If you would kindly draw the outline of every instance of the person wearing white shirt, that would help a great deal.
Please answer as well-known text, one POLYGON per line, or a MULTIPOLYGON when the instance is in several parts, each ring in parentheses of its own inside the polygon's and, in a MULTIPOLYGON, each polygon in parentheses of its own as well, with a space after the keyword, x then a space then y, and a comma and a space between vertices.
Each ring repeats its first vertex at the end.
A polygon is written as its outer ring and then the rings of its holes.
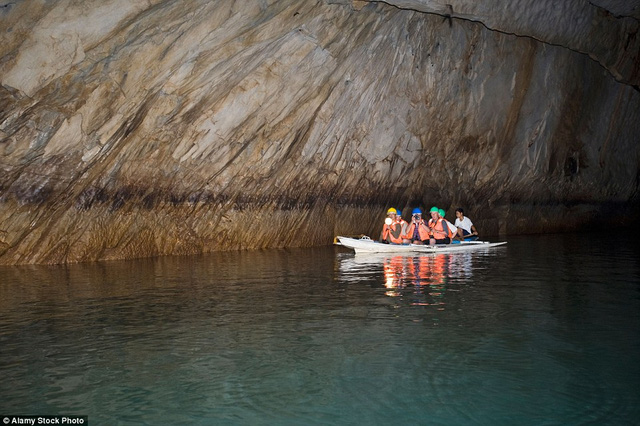
POLYGON ((462 208, 457 208, 455 212, 456 216, 455 225, 458 229, 457 234, 457 238, 461 240, 473 240, 477 239, 478 232, 472 222, 469 218, 464 216, 464 212, 462 208))

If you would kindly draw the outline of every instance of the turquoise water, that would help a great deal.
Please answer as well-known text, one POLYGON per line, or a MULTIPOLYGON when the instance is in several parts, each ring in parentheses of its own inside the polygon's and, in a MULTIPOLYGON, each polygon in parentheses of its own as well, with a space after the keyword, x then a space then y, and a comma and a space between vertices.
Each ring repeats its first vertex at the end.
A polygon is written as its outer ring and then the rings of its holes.
POLYGON ((638 424, 640 417, 640 250, 630 238, 606 243, 588 235, 510 237, 506 246, 475 253, 430 256, 356 256, 341 247, 230 253, 65 266, 0 267, 0 415, 33 414, 87 415, 91 424, 352 424, 519 425, 638 424))

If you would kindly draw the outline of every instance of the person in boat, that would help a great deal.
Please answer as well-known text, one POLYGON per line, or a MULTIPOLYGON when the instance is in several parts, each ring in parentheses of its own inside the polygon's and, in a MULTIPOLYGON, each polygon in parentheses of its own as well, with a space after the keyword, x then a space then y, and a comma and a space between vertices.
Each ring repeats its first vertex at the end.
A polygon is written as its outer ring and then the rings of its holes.
POLYGON ((429 241, 430 236, 429 229, 426 223, 422 217, 422 211, 419 207, 412 210, 412 219, 405 232, 402 237, 405 243, 422 244, 429 241))
POLYGON ((439 217, 443 219, 450 230, 452 235, 451 238, 452 240, 457 234, 457 227, 446 219, 445 216, 446 213, 445 210, 440 208, 438 211, 439 215, 439 217))
POLYGON ((389 208, 387 212, 387 217, 380 236, 380 242, 392 244, 402 244, 403 242, 402 233, 403 231, 401 222, 397 220, 397 210, 394 208, 389 208))
POLYGON ((429 245, 442 244, 450 244, 453 234, 447 225, 445 220, 442 218, 440 216, 438 207, 435 206, 430 209, 431 218, 428 223, 428 227, 430 231, 430 236, 429 245))
POLYGON ((402 231, 401 235, 402 235, 406 234, 409 224, 403 219, 401 210, 397 209, 397 216, 398 221, 401 225, 402 231))
POLYGON ((475 227, 472 222, 468 217, 464 216, 464 212, 463 208, 457 208, 455 212, 456 216, 455 225, 458 230, 457 234, 457 238, 461 240, 472 241, 478 239, 478 233, 475 227))

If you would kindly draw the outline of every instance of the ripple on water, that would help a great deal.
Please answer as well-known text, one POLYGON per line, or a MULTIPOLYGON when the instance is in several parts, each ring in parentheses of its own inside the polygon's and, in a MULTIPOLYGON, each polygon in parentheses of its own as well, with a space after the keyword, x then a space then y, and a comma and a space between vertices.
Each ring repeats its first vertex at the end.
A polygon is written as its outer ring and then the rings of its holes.
POLYGON ((615 385, 599 378, 590 369, 574 365, 573 359, 582 355, 571 350, 563 354, 553 351, 554 347, 533 347, 526 344, 516 345, 502 338, 474 339, 468 337, 459 341, 457 347, 448 349, 437 348, 428 352, 423 358, 409 358, 416 361, 409 368, 423 366, 420 379, 414 381, 413 386, 420 385, 424 394, 425 410, 433 415, 433 420, 437 423, 439 419, 446 423, 455 422, 479 424, 538 424, 561 418, 564 424, 583 424, 595 421, 609 422, 613 418, 623 419, 636 409, 619 399, 620 391, 615 389, 615 385))
POLYGON ((12 299, 1 298, 0 334, 2 407, 23 412, 82 411, 98 424, 130 423, 327 424, 629 424, 638 417, 638 339, 640 298, 637 259, 607 257, 604 252, 575 254, 581 243, 564 252, 562 244, 528 238, 511 242, 506 250, 469 256, 410 257, 358 260, 351 254, 313 251, 313 256, 299 256, 286 252, 243 253, 237 256, 144 261, 138 272, 132 263, 113 263, 96 269, 97 285, 88 285, 92 266, 83 266, 82 283, 68 283, 61 292, 59 283, 78 274, 55 273, 49 283, 22 293, 32 282, 45 282, 50 268, 12 289, 0 282, 0 291, 12 299))

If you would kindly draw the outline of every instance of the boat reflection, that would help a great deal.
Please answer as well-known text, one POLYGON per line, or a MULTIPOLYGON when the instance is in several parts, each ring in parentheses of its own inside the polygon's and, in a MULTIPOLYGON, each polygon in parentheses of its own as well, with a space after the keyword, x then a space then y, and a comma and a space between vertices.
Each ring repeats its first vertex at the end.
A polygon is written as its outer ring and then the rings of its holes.
POLYGON ((341 279, 347 281, 373 281, 376 286, 384 286, 386 295, 392 297, 412 296, 412 305, 435 305, 441 307, 445 304, 443 299, 448 286, 470 279, 473 275, 473 257, 471 253, 455 253, 457 254, 395 255, 386 254, 346 255, 341 258, 339 267, 341 279), (382 273, 382 282, 379 281, 382 273))
POLYGON ((448 264, 450 257, 446 255, 436 255, 434 256, 394 256, 383 260, 383 271, 385 279, 386 295, 393 297, 404 296, 406 287, 413 287, 415 295, 428 297, 418 297, 410 304, 415 305, 444 305, 443 296, 446 290, 446 283, 448 276, 448 264))

